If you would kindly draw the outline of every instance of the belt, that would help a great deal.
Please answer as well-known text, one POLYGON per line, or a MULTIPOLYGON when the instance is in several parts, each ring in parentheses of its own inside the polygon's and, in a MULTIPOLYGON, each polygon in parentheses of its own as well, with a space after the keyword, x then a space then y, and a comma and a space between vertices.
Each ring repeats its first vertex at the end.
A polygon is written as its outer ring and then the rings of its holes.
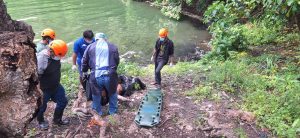
POLYGON ((111 68, 108 66, 104 66, 100 68, 95 69, 98 70, 109 70, 111 68))

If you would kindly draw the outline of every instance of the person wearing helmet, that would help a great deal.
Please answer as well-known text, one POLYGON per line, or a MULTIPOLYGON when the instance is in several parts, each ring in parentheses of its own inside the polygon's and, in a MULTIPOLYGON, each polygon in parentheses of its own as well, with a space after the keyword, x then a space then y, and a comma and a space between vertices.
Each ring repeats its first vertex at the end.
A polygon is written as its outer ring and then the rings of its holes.
POLYGON ((61 72, 61 66, 60 59, 65 56, 68 50, 67 44, 64 41, 60 40, 54 40, 50 43, 48 48, 43 50, 39 53, 37 55, 37 64, 38 68, 37 68, 39 79, 40 84, 40 88, 43 92, 43 100, 42 104, 39 108, 39 110, 37 116, 37 120, 39 123, 39 127, 44 130, 48 129, 48 122, 44 120, 44 113, 46 110, 48 101, 51 99, 52 101, 56 102, 56 106, 53 119, 53 123, 57 125, 67 125, 69 121, 65 120, 62 120, 63 112, 68 102, 67 98, 66 97, 64 87, 60 84, 61 72))
POLYGON ((81 61, 86 48, 87 48, 87 46, 94 42, 95 42, 94 37, 94 32, 93 34, 92 30, 87 30, 83 32, 83 37, 82 37, 75 41, 73 49, 73 53, 72 58, 73 63, 72 70, 76 70, 78 67, 78 71, 80 75, 80 81, 81 85, 83 85, 83 81, 81 67, 81 61), (77 67, 76 68, 76 63, 79 66, 77 67))
POLYGON ((107 41, 107 36, 103 33, 97 33, 95 36, 96 42, 88 46, 86 50, 82 59, 82 70, 83 74, 87 74, 87 72, 90 68, 91 72, 89 79, 89 83, 92 90, 93 88, 92 95, 92 108, 97 111, 98 114, 101 115, 103 114, 101 110, 101 100, 102 96, 101 95, 103 89, 107 92, 107 96, 109 100, 109 114, 112 115, 116 113, 118 108, 117 99, 117 92, 118 78, 117 69, 120 60, 118 51, 117 47, 113 44, 107 41))
POLYGON ((54 30, 53 30, 49 28, 45 29, 44 29, 41 34, 42 38, 42 39, 38 44, 37 42, 37 46, 36 50, 38 54, 40 52, 45 49, 46 49, 51 42, 52 41, 54 40, 56 36, 54 30))
POLYGON ((165 28, 163 28, 159 30, 159 37, 156 42, 151 59, 155 64, 155 83, 151 83, 154 85, 157 85, 159 89, 161 85, 161 70, 165 64, 166 65, 170 59, 170 66, 173 66, 174 54, 174 45, 172 41, 168 37, 168 30, 165 28))

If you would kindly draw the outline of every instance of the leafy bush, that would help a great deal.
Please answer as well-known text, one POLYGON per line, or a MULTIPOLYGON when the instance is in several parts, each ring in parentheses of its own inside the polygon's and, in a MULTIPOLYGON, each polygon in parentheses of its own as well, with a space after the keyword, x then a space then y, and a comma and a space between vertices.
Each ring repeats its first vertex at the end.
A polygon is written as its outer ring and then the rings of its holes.
POLYGON ((209 24, 209 30, 213 37, 211 43, 213 46, 213 55, 223 57, 224 59, 228 59, 230 51, 240 51, 246 49, 250 45, 261 45, 275 42, 282 34, 283 29, 287 22, 293 16, 295 16, 300 13, 300 3, 296 0, 290 0, 286 1, 282 0, 275 1, 269 0, 260 1, 252 0, 232 0, 222 1, 218 0, 208 7, 204 15, 204 22, 209 24))

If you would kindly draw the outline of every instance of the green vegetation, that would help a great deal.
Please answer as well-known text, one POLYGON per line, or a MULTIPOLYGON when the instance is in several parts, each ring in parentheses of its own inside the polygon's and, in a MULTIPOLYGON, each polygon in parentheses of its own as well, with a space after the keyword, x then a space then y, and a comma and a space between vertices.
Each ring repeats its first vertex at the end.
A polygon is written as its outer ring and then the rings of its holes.
MULTIPOLYGON (((172 67, 165 66, 162 71, 165 74, 190 77, 196 85, 195 88, 186 92, 187 96, 193 96, 197 101, 206 100, 220 100, 220 92, 225 91, 228 95, 239 97, 242 101, 239 108, 252 112, 256 115, 259 126, 270 129, 273 134, 280 137, 297 137, 300 133, 300 87, 299 83, 300 75, 300 35, 299 30, 300 4, 299 0, 264 0, 260 1, 252 0, 229 0, 223 1, 215 0, 213 4, 208 7, 204 15, 204 20, 209 26, 209 30, 213 37, 210 43, 212 46, 212 51, 199 61, 194 63, 180 62, 172 67)), ((189 4, 193 4, 194 0, 155 0, 156 4, 162 7, 162 12, 166 15, 176 19, 180 19, 182 2, 189 4)), ((149 65, 146 67, 142 67, 135 63, 122 61, 119 66, 118 73, 133 76, 146 76, 153 75, 154 65, 149 65)), ((62 78, 62 82, 68 92, 72 92, 76 90, 78 85, 78 73, 70 70, 70 65, 63 65, 62 78)), ((241 137, 247 136, 241 128, 235 131, 241 137)), ((196 1, 202 3, 196 8, 203 9, 204 1, 196 1)))
POLYGON ((151 67, 151 65, 150 65, 147 67, 142 67, 140 66, 136 63, 131 62, 121 61, 118 67, 118 74, 120 74, 132 76, 145 76, 149 75, 149 72, 153 72, 154 68, 155 67, 151 67), (152 70, 150 69, 152 68, 152 70))
MULTIPOLYGON (((243 102, 240 108, 244 108, 244 109, 255 113, 258 119, 260 126, 270 128, 275 134, 280 136, 295 137, 297 131, 299 131, 300 125, 299 119, 300 113, 300 107, 298 106, 300 103, 300 85, 296 78, 300 77, 298 73, 300 72, 299 63, 294 62, 296 58, 283 61, 281 55, 275 55, 267 54, 257 57, 253 57, 245 53, 235 53, 230 60, 224 61, 215 60, 208 62, 204 60, 191 64, 180 63, 173 67, 164 69, 164 73, 172 72, 170 74, 184 75, 191 74, 205 74, 206 79, 196 82, 200 85, 187 92, 187 95, 195 97, 198 100, 208 99, 217 100, 219 91, 224 91, 231 95, 241 97, 243 102), (198 68, 198 70, 191 71, 189 68, 198 68), (177 68, 179 72, 174 72, 175 68, 177 68)), ((193 80, 199 80, 200 75, 193 75, 193 80)), ((299 61, 299 56, 297 59, 299 61)))
POLYGON ((254 0, 227 0, 226 2, 222 1, 216 1, 206 10, 205 15, 204 21, 210 24, 209 29, 212 34, 213 38, 211 42, 213 46, 213 50, 212 54, 217 55, 221 55, 226 60, 229 56, 229 51, 241 51, 245 50, 250 46, 258 46, 266 44, 278 42, 277 38, 282 35, 286 27, 293 28, 293 23, 296 21, 300 30, 299 22, 300 23, 297 19, 300 15, 300 2, 297 0, 286 0, 288 1, 279 0, 275 1, 269 0, 258 1, 254 0), (291 24, 289 27, 288 24, 291 24))
POLYGON ((203 11, 206 4, 206 2, 201 0, 153 0, 153 4, 158 7, 161 7, 161 11, 164 15, 173 19, 180 20, 182 16, 182 11, 183 3, 184 3, 189 6, 192 6, 193 4, 197 5, 196 7, 197 11, 203 11))
POLYGON ((64 63, 63 62, 61 69, 61 83, 65 89, 66 93, 68 97, 72 97, 76 95, 78 91, 79 81, 79 73, 76 71, 74 71, 70 68, 72 68, 72 64, 64 63))
POLYGON ((174 68, 165 68, 163 72, 172 74, 193 77, 194 81, 198 86, 193 89, 188 91, 187 95, 193 96, 198 101, 203 99, 218 100, 220 91, 224 91, 230 95, 240 97, 243 101, 239 107, 252 112, 257 116, 259 126, 268 128, 272 130, 273 134, 282 137, 296 137, 300 132, 300 92, 299 77, 300 67, 300 34, 296 24, 300 27, 298 22, 295 22, 295 18, 299 18, 300 8, 300 2, 296 0, 289 0, 285 1, 281 0, 275 1, 266 0, 262 1, 226 0, 228 1, 216 1, 205 11, 205 22, 209 24, 209 30, 213 37, 210 43, 213 47, 211 52, 205 58, 198 62, 192 64, 188 63, 178 63, 174 68), (200 74, 198 75, 190 75, 188 74, 200 74))

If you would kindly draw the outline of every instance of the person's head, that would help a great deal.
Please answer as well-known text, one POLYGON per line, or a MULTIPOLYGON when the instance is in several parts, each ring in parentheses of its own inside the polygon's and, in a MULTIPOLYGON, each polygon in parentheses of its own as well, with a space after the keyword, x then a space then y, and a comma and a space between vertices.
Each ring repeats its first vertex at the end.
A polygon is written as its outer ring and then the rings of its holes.
POLYGON ((49 28, 45 29, 44 29, 41 34, 43 42, 46 44, 48 44, 55 39, 56 35, 55 36, 55 31, 49 28))
POLYGON ((87 30, 83 32, 83 37, 85 41, 85 42, 89 43, 89 44, 93 42, 94 34, 92 31, 93 30, 87 30))
POLYGON ((165 39, 168 35, 168 30, 165 28, 161 28, 159 31, 159 37, 160 41, 164 41, 165 39))
POLYGON ((96 41, 99 40, 105 40, 105 42, 108 38, 107 35, 101 32, 100 33, 96 33, 95 37, 96 41))
POLYGON ((65 56, 68 50, 67 44, 63 41, 61 40, 54 40, 49 44, 50 52, 50 56, 53 57, 57 57, 61 58, 65 56))

